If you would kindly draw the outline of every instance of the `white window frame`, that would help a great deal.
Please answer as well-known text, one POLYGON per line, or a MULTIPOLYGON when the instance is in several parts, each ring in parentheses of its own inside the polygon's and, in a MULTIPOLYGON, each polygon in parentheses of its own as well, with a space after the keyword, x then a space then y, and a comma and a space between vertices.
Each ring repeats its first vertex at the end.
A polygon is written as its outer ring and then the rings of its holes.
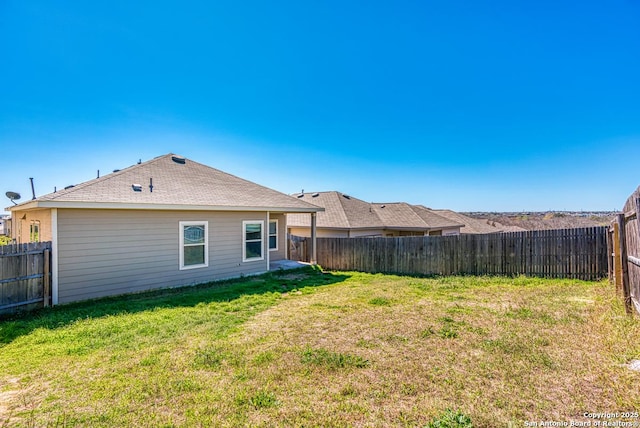
POLYGON ((268 235, 267 239, 269 247, 269 251, 278 251, 278 234, 279 236, 278 229, 278 219, 270 219, 269 222, 269 227, 268 232, 267 230, 268 235), (275 248, 271 248, 270 245, 270 238, 275 235, 275 241, 276 243, 275 248), (273 236, 270 232, 270 225, 271 223, 275 223, 275 233, 273 236))
MULTIPOLYGON (((179 221, 179 270, 186 270, 208 267, 209 263, 208 221, 179 221), (204 263, 195 265, 184 265, 184 250, 185 246, 184 239, 184 226, 204 226, 204 263)), ((201 244, 185 244, 189 246, 203 245, 201 244)))
POLYGON ((265 250, 264 252, 265 245, 264 241, 265 241, 264 237, 265 235, 264 220, 246 220, 242 222, 242 252, 243 262, 248 262, 259 261, 264 260, 265 256, 265 250), (246 227, 250 224, 260 224, 261 228, 261 236, 260 240, 261 246, 261 257, 247 258, 246 250, 246 246, 247 242, 256 242, 259 240, 254 240, 246 241, 246 227))
POLYGON ((41 224, 40 220, 30 220, 30 231, 29 242, 41 242, 40 235, 41 237, 41 224))

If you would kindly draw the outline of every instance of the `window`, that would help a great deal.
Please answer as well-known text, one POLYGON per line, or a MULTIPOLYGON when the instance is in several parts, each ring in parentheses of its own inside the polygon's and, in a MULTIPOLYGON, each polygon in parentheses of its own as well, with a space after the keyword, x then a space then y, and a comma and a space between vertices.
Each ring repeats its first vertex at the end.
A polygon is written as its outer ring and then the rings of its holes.
POLYGON ((31 220, 30 223, 30 242, 39 242, 40 240, 40 221, 38 220, 31 220))
POLYGON ((243 261, 264 260, 263 251, 263 231, 264 221, 243 221, 243 261))
POLYGON ((269 223, 269 250, 272 251, 277 251, 278 249, 278 220, 270 220, 269 223))
POLYGON ((208 221, 179 221, 180 237, 179 239, 180 243, 180 270, 204 267, 208 266, 208 221))

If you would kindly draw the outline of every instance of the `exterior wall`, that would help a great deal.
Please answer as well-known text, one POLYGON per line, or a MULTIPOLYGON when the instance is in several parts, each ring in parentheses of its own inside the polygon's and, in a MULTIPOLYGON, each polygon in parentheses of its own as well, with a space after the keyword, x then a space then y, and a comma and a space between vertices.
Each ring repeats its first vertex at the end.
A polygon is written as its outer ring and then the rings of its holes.
MULTIPOLYGON (((325 237, 348 237, 348 230, 338 230, 332 229, 316 228, 316 236, 320 238, 325 237)), ((288 227, 289 234, 302 237, 310 237, 310 227, 288 227)))
POLYGON ((452 228, 444 229, 442 230, 442 234, 443 236, 460 235, 460 227, 455 227, 457 228, 452 228))
POLYGON ((0 216, 0 235, 10 235, 9 218, 4 216, 0 216))
POLYGON ((274 261, 286 259, 286 247, 287 243, 286 238, 286 220, 284 214, 270 214, 270 220, 278 220, 278 228, 277 232, 278 248, 277 250, 270 250, 270 261, 274 261))
POLYGON ((351 230, 349 233, 349 237, 381 237, 385 236, 383 230, 381 229, 368 229, 364 230, 362 229, 358 229, 356 230, 351 230))
MULTIPOLYGON (((246 220, 266 220, 266 212, 185 212, 167 211, 58 209, 58 291, 59 303, 148 290, 207 282, 236 276, 261 273, 267 271, 266 256, 263 260, 242 262, 243 229, 242 222, 246 220), (207 267, 184 270, 179 269, 179 221, 208 221, 208 239, 209 263, 207 267)), ((264 251, 267 249, 266 223, 263 238, 264 251)), ((280 237, 279 248, 285 246, 284 233, 280 237)))
MULTIPOLYGON (((335 229, 317 228, 317 237, 388 237, 411 236, 442 235, 456 235, 460 233, 458 228, 454 228, 432 231, 431 233, 423 231, 412 231, 388 229, 361 229, 343 230, 335 229)), ((289 227, 289 234, 302 237, 310 237, 310 227, 289 227)))
POLYGON ((17 243, 30 243, 30 229, 31 221, 40 221, 40 230, 38 242, 52 241, 51 226, 51 209, 38 209, 40 210, 24 211, 12 211, 12 217, 11 238, 16 240, 17 243))

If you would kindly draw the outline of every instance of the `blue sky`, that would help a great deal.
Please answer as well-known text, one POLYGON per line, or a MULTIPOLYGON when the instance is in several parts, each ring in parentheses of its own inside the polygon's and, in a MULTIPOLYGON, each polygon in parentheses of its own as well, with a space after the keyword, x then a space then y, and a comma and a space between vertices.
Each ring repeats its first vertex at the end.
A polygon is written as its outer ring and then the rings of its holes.
POLYGON ((121 168, 171 152, 285 192, 338 190, 371 202, 403 201, 462 211, 578 210, 617 210, 640 183, 638 164, 640 148, 640 2, 628 0, 570 2, 528 1, 349 1, 170 1, 108 2, 2 0, 0 4, 0 188, 31 196, 29 177, 33 177, 38 195, 121 168))

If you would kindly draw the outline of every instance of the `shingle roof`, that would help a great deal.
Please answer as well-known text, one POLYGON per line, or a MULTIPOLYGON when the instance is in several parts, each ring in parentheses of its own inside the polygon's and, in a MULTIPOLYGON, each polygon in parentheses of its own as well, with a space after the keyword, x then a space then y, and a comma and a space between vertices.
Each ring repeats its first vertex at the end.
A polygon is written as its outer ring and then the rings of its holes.
MULTIPOLYGON (((351 196, 345 195, 336 191, 297 194, 297 198, 325 208, 324 212, 317 213, 317 228, 345 229, 384 228, 414 230, 440 229, 450 227, 460 227, 462 224, 440 216, 426 208, 403 203, 369 203, 351 196)), ((310 216, 290 214, 287 218, 287 225, 295 227, 310 227, 310 216)))
POLYGON ((95 205, 99 207, 124 206, 131 208, 185 209, 232 209, 265 210, 288 212, 314 212, 322 209, 290 196, 199 163, 170 154, 156 158, 78 185, 39 197, 35 200, 16 205, 15 209, 28 208, 33 205, 42 207, 95 205), (141 185, 140 191, 134 191, 133 184, 141 185), (152 190, 149 183, 153 184, 152 190))
MULTIPOLYGON (((380 219, 373 211, 370 204, 359 199, 334 191, 327 192, 305 193, 295 195, 296 199, 305 201, 318 206, 323 207, 326 211, 317 213, 317 227, 322 228, 338 228, 342 229, 361 228, 378 228, 384 226, 380 219)), ((310 227, 310 217, 307 215, 301 215, 291 214, 287 216, 287 224, 291 226, 302 226, 310 227)))
POLYGON ((400 228, 417 228, 422 229, 427 228, 431 229, 435 228, 460 227, 464 225, 438 215, 431 210, 425 207, 410 204, 403 202, 398 203, 373 203, 372 205, 377 213, 385 224, 389 227, 400 228))

